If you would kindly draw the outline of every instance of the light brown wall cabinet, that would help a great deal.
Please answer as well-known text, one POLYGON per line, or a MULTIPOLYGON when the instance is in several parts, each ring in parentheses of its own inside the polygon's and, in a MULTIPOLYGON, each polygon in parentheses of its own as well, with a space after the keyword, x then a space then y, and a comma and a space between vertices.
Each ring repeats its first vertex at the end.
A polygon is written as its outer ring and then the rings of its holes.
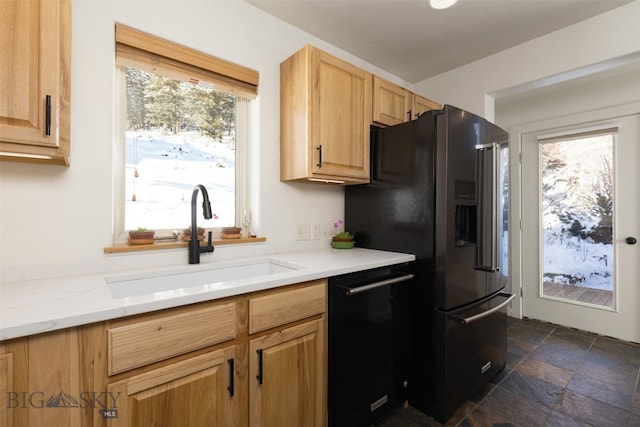
POLYGON ((138 427, 187 425, 192 426, 248 426, 303 425, 317 427, 326 426, 326 279, 176 308, 7 341, 0 343, 0 425, 11 427, 37 425, 138 427), (60 403, 59 407, 49 407, 49 402, 60 403))
POLYGON ((421 96, 377 76, 373 76, 373 122, 380 124, 390 126, 416 119, 420 115, 425 112, 430 110, 443 108, 440 104, 421 96))
POLYGON ((412 120, 418 118, 422 114, 427 111, 441 109, 444 107, 440 104, 421 96, 414 93, 412 96, 412 106, 411 110, 412 120))
POLYGON ((429 110, 443 108, 439 104, 411 92, 397 85, 354 66, 310 45, 307 45, 280 64, 280 99, 281 103, 280 124, 280 181, 321 182, 350 185, 368 183, 370 178, 370 166, 369 129, 371 124, 388 126, 406 122, 429 110))
POLYGON ((369 129, 371 118, 372 75, 315 47, 307 45, 282 63, 280 67, 281 115, 280 121, 281 137, 280 156, 282 181, 315 181, 348 184, 365 183, 369 181, 369 129))
POLYGON ((3 59, 0 63, 0 85, 2 85, 0 101, 0 159, 50 163, 69 165, 70 145, 71 5, 71 0, 32 1, 28 0, 5 0, 0 3, 0 43, 3 47, 3 59))
POLYGON ((412 93, 409 91, 399 86, 377 76, 373 76, 373 121, 382 124, 389 126, 405 122, 410 120, 412 104, 412 93))

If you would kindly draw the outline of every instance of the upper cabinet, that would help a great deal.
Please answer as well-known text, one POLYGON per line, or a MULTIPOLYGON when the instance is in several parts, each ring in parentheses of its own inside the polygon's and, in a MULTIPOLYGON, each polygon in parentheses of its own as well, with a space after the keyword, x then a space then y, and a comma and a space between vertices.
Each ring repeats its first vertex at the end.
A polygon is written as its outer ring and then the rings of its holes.
POLYGON ((373 122, 378 124, 390 126, 415 119, 424 112, 435 109, 442 109, 441 105, 377 76, 373 76, 373 122))
POLYGON ((428 110, 441 109, 441 105, 339 59, 310 45, 307 45, 280 64, 280 133, 280 181, 320 182, 346 185, 368 183, 370 178, 370 125, 389 126, 409 121, 428 110))
POLYGON ((377 76, 373 76, 373 121, 382 124, 389 126, 409 121, 411 113, 412 103, 412 93, 401 87, 377 76))
POLYGON ((440 104, 426 98, 416 94, 412 94, 412 109, 411 107, 412 120, 418 118, 422 114, 427 111, 441 109, 444 107, 440 104))
POLYGON ((358 68, 312 46, 307 45, 282 63, 280 69, 281 113, 280 117, 281 139, 281 181, 324 182, 342 184, 356 184, 369 182, 369 138, 371 115, 372 74, 358 68))
POLYGON ((0 42, 3 58, 0 64, 0 83, 2 87, 0 101, 0 159, 51 163, 69 166, 70 130, 71 3, 67 0, 32 1, 28 0, 3 0, 0 4, 0 42))

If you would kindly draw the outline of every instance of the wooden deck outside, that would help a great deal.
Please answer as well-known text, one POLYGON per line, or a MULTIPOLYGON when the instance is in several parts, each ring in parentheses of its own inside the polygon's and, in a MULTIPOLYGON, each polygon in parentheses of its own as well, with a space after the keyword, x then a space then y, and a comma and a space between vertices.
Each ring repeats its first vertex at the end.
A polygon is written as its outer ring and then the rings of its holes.
POLYGON ((583 287, 544 282, 544 295, 547 296, 562 298, 574 301, 578 301, 602 306, 613 307, 613 292, 609 291, 583 287))

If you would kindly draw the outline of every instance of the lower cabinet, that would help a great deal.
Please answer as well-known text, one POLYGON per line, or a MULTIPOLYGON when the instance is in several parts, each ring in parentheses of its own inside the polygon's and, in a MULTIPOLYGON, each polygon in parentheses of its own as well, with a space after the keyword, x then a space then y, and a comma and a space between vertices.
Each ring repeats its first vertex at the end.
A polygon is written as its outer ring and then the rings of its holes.
POLYGON ((326 333, 326 280, 318 280, 275 289, 179 307, 0 342, 0 427, 53 426, 88 427, 261 426, 326 427, 327 354, 326 333))
POLYGON ((324 320, 316 320, 278 331, 250 341, 250 426, 326 426, 326 386, 324 320))
POLYGON ((112 427, 137 426, 187 426, 194 427, 217 426, 235 426, 235 420, 235 347, 228 348, 207 353, 184 360, 110 384, 107 388, 108 396, 117 396, 118 405, 104 415, 108 420, 107 425, 112 427))
POLYGON ((48 426, 83 427, 87 425, 93 425, 92 416, 94 397, 100 400, 103 387, 97 386, 98 392, 92 395, 93 385, 91 375, 92 364, 82 358, 85 354, 79 328, 67 329, 0 342, 0 426, 6 427, 48 426))
MULTIPOLYGON (((4 352, 0 351, 0 396, 8 396, 14 389, 13 379, 14 375, 13 364, 13 353, 9 353, 1 354, 4 352)), ((13 426, 13 414, 9 402, 5 402, 8 404, 0 404, 0 426, 13 426)))

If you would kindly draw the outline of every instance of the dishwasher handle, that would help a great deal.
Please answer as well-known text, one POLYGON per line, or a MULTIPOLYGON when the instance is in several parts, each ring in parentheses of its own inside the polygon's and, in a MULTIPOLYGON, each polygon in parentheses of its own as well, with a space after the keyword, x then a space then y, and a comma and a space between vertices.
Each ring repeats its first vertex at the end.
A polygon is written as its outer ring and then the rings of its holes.
POLYGON ((345 293, 348 296, 352 296, 378 288, 397 283, 408 281, 414 278, 414 274, 406 274, 406 275, 384 280, 371 283, 366 285, 353 288, 346 288, 345 293))

